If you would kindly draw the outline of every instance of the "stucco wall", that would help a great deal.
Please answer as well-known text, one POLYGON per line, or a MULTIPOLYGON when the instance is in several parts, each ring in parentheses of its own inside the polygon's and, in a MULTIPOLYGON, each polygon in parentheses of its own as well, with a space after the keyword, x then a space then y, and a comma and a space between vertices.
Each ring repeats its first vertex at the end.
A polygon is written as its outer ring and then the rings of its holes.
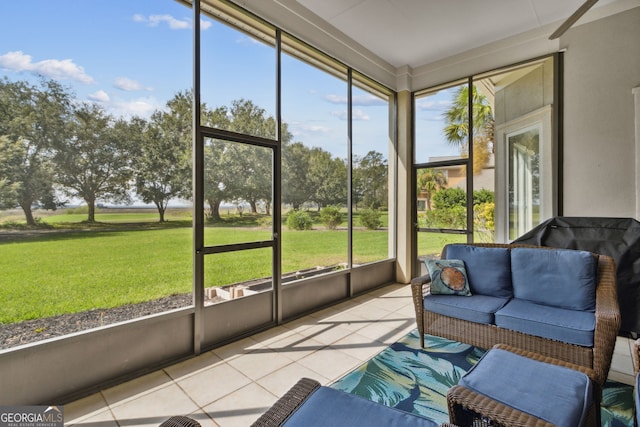
POLYGON ((495 93, 495 104, 494 113, 496 126, 503 124, 543 107, 554 103, 553 96, 553 59, 549 58, 545 62, 517 80, 508 84, 495 93))
POLYGON ((573 28, 561 40, 561 45, 567 48, 565 58, 564 155, 564 216, 601 216, 634 217, 636 213, 636 188, 634 118, 634 102, 632 89, 640 85, 640 7, 619 14, 573 28))

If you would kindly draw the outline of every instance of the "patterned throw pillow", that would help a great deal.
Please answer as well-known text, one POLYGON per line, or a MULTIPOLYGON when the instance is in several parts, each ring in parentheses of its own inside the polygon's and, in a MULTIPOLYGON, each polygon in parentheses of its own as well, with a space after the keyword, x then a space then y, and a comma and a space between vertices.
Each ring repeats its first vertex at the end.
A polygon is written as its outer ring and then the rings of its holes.
POLYGON ((461 260, 445 259, 447 260, 432 260, 430 259, 425 261, 427 269, 431 278, 430 293, 434 295, 454 295, 471 296, 469 285, 464 262, 461 260))

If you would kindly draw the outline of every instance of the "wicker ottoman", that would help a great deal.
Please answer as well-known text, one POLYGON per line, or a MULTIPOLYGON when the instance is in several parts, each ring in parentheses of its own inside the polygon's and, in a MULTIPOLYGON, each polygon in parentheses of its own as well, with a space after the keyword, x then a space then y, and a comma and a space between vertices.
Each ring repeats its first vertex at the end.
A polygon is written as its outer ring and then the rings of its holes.
POLYGON ((448 392, 447 399, 451 423, 461 426, 538 426, 576 427, 581 426, 596 426, 599 415, 594 399, 598 392, 593 389, 594 372, 588 368, 582 367, 504 345, 496 345, 468 372, 463 376, 457 386, 452 387, 448 392))
MULTIPOLYGON (((409 427, 438 427, 436 423, 426 418, 379 404, 358 396, 320 385, 317 381, 303 378, 296 384, 251 426, 254 427, 306 427, 351 426, 384 427, 398 426, 409 427)), ((449 424, 443 424, 439 427, 450 426, 449 424)))

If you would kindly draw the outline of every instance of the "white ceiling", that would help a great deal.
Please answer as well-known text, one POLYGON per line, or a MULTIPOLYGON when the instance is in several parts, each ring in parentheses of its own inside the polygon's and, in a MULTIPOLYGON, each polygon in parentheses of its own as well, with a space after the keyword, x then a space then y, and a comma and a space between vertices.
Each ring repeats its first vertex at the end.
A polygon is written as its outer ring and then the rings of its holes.
MULTIPOLYGON (((395 67, 406 66, 417 67, 528 31, 549 27, 549 35, 568 17, 583 4, 584 0, 295 0, 301 5, 343 33, 395 67)), ((601 0, 592 8, 591 13, 599 8, 618 0, 601 0)), ((585 18, 574 24, 579 25, 585 18)))

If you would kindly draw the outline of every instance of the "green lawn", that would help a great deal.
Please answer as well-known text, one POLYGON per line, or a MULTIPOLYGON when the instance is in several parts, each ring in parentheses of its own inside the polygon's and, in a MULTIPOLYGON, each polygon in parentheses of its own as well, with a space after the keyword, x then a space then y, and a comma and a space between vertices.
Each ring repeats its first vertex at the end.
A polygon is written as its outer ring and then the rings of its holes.
MULTIPOLYGON (((71 230, 47 233, 33 237, 15 240, 0 241, 0 300, 5 302, 0 308, 0 324, 9 323, 98 308, 107 308, 154 299, 173 294, 190 292, 192 288, 192 228, 183 226, 189 222, 178 216, 185 223, 173 222, 158 228, 146 228, 150 223, 133 230, 128 226, 121 230, 83 232, 71 230)), ((292 231, 283 226, 282 239, 282 271, 286 273, 319 266, 333 266, 347 262, 347 232, 343 230, 328 230, 292 231)), ((258 278, 271 276, 271 248, 207 255, 205 259, 205 286, 220 286, 258 278)), ((207 245, 245 242, 270 239, 270 229, 262 227, 247 227, 247 217, 241 223, 232 221, 205 229, 205 240, 207 245)), ((355 264, 387 259, 388 232, 382 230, 374 231, 357 229, 353 235, 354 260, 355 264)), ((149 212, 139 214, 131 213, 118 213, 98 214, 97 219, 104 228, 109 224, 149 222, 149 212)), ((75 222, 85 220, 87 216, 62 214, 48 217, 47 222, 66 229, 75 222)), ((443 245, 442 234, 435 238, 420 238, 420 254, 439 251, 443 245)))

